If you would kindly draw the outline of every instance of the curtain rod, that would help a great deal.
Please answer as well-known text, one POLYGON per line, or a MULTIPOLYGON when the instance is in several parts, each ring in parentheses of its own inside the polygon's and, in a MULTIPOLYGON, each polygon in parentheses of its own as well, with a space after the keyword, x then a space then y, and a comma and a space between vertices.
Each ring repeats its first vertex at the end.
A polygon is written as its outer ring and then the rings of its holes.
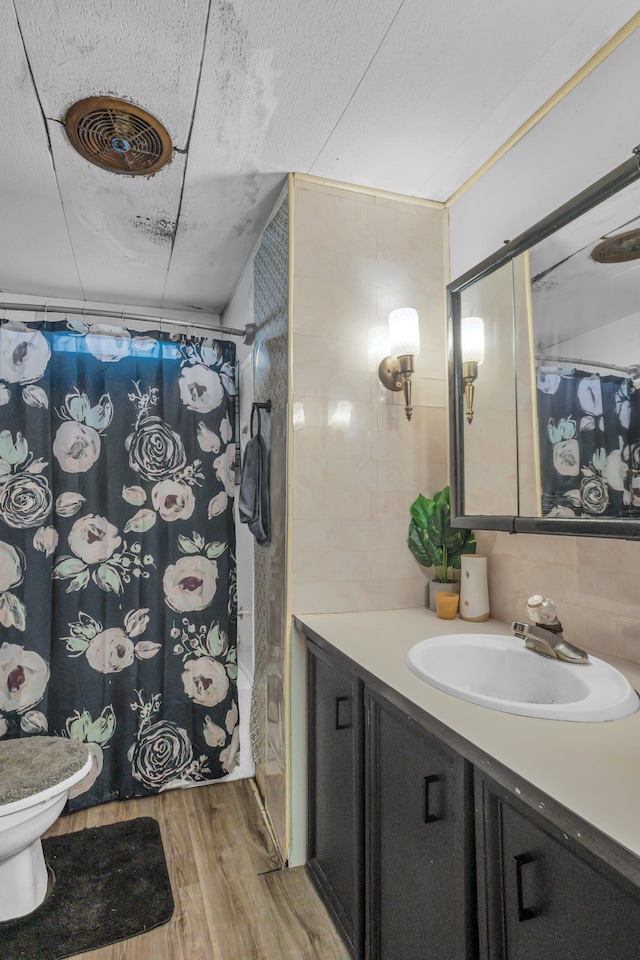
POLYGON ((576 366, 583 366, 606 369, 622 373, 628 376, 636 377, 640 371, 639 365, 632 365, 625 367, 605 362, 592 361, 580 359, 564 357, 552 357, 536 356, 536 361, 551 366, 556 366, 559 364, 568 364, 576 366))
POLYGON ((0 310, 23 311, 49 313, 56 313, 141 322, 154 323, 168 323, 183 327, 203 330, 209 333, 225 333, 232 336, 242 337, 244 344, 251 345, 254 341, 257 329, 255 324, 249 323, 243 329, 219 326, 211 327, 198 323, 170 318, 152 317, 138 314, 104 310, 95 310, 77 307, 69 307, 49 306, 49 304, 0 302, 0 310))

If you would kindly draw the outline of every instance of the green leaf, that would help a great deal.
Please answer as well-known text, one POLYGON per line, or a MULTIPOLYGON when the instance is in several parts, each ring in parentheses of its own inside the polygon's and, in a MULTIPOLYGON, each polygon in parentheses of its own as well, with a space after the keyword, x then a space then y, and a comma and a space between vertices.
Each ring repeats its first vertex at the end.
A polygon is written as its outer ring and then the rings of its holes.
POLYGON ((427 527, 426 534, 436 547, 441 549, 446 546, 445 540, 450 521, 449 509, 447 504, 438 503, 428 522, 427 527))
POLYGON ((76 711, 74 716, 68 718, 65 724, 67 733, 70 739, 77 741, 83 742, 85 738, 92 721, 92 719, 88 711, 84 710, 81 714, 76 711))
POLYGON ((74 557, 62 557, 56 563, 53 570, 53 579, 67 579, 75 577, 87 569, 86 564, 78 558, 74 557))
POLYGON ((203 549, 205 544, 205 540, 202 535, 194 531, 193 534, 193 541, 197 546, 199 550, 203 549))
POLYGON ((115 731, 116 725, 116 719, 112 706, 107 706, 96 720, 89 725, 86 734, 86 741, 104 745, 111 739, 115 731))
POLYGON ((211 560, 215 559, 221 555, 227 548, 227 544, 223 542, 210 542, 207 546, 205 552, 207 558, 211 560))
POLYGON ((84 320, 67 319, 67 327, 72 330, 78 333, 82 334, 86 334, 90 328, 88 324, 84 320))
POLYGON ((64 637, 66 648, 70 653, 77 655, 84 653, 89 646, 89 641, 83 637, 75 636, 64 637))
POLYGON ((206 639, 206 646, 209 653, 214 657, 222 655, 226 650, 228 641, 224 632, 220 631, 218 624, 212 624, 206 639))
POLYGON ((439 565, 442 559, 442 555, 440 551, 418 526, 414 520, 412 520, 409 527, 408 544, 411 551, 422 566, 429 567, 439 565))
POLYGON ((237 652, 235 647, 232 647, 229 651, 226 658, 227 663, 230 662, 237 662, 237 652))
POLYGON ((72 637, 82 637, 89 641, 104 629, 102 624, 86 613, 79 611, 79 621, 70 624, 70 629, 72 637))
POLYGON ((186 554, 195 554, 200 552, 200 547, 198 547, 194 541, 182 535, 178 535, 178 543, 181 550, 186 554))
POLYGON ((459 569, 461 564, 460 559, 463 554, 474 553, 476 548, 475 536, 473 531, 451 526, 450 505, 450 489, 447 485, 440 491, 434 494, 433 501, 420 495, 411 507, 412 519, 409 527, 408 546, 418 561, 424 566, 432 566, 440 568, 440 579, 446 581, 449 568, 459 569))
POLYGON ((89 581, 90 576, 89 569, 86 568, 75 576, 70 579, 66 591, 68 593, 77 592, 85 588, 89 581))
POLYGON ((455 569, 460 569, 461 565, 461 559, 462 555, 475 554, 476 550, 476 543, 475 536, 472 531, 464 531, 471 533, 471 538, 469 539, 463 544, 458 553, 449 556, 450 565, 455 569))
POLYGON ((123 587, 121 577, 117 570, 103 562, 93 573, 93 579, 97 586, 106 591, 118 594, 123 593, 123 587))
POLYGON ((226 670, 228 675, 231 680, 237 680, 238 673, 238 669, 236 664, 230 662, 226 664, 226 670))
POLYGON ((450 527, 446 530, 445 543, 448 552, 453 553, 463 550, 462 549, 469 539, 469 535, 473 536, 473 532, 466 529, 450 527))
POLYGON ((421 529, 426 529, 428 520, 435 508, 435 501, 427 498, 420 494, 411 506, 410 510, 412 518, 421 529))

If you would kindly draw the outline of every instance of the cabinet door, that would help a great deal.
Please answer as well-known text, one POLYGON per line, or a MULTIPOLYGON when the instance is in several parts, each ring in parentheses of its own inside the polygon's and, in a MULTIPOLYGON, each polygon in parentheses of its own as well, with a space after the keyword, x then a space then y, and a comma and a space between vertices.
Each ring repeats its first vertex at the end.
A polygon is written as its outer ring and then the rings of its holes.
POLYGON ((368 920, 370 952, 368 960, 469 960, 476 955, 475 924, 475 891, 472 864, 472 770, 464 760, 380 697, 367 693, 366 704, 368 725, 367 808, 369 871, 368 920))
POLYGON ((567 840, 561 833, 514 798, 506 796, 483 780, 477 795, 483 808, 479 837, 484 856, 479 856, 478 863, 484 866, 485 877, 479 877, 479 884, 486 882, 486 925, 483 936, 483 956, 497 960, 637 960, 640 955, 640 895, 624 881, 614 879, 613 872, 585 851, 584 856, 567 848, 567 840))
POLYGON ((360 959, 363 950, 364 894, 363 841, 363 752, 362 748, 363 728, 362 684, 359 680, 340 671, 331 659, 313 645, 309 644, 308 670, 309 704, 309 819, 308 868, 318 888, 331 909, 354 956, 360 959))

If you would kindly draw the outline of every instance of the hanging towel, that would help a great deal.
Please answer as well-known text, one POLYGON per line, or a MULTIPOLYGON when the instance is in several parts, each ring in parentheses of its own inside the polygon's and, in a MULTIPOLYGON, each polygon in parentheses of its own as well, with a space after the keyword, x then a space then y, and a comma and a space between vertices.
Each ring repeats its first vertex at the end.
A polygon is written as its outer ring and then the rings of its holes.
POLYGON ((265 440, 261 434, 261 424, 260 409, 254 406, 251 415, 251 436, 245 447, 241 475, 238 504, 240 522, 248 524, 250 532, 254 535, 259 545, 264 546, 269 543, 269 495, 268 452, 265 440), (257 431, 254 436, 254 414, 257 414, 257 431))

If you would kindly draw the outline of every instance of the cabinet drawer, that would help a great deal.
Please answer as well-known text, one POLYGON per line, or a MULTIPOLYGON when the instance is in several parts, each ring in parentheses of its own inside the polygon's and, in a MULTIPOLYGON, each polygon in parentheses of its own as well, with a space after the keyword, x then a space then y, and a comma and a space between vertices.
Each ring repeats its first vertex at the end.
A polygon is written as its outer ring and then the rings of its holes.
POLYGON ((340 671, 322 652, 310 647, 308 661, 309 721, 309 788, 308 867, 317 887, 330 907, 354 956, 360 958, 363 948, 363 805, 362 744, 363 726, 362 685, 359 680, 340 671))
POLYGON ((367 805, 369 960, 468 960, 475 955, 475 896, 472 865, 471 767, 460 757, 381 698, 367 692, 365 699, 368 738, 366 783, 367 805))
POLYGON ((479 834, 479 867, 484 876, 479 877, 479 885, 485 885, 486 924, 483 956, 495 960, 636 960, 640 955, 640 895, 622 887, 603 864, 585 859, 566 847, 561 833, 514 798, 507 797, 482 777, 475 796, 484 809, 479 834))

